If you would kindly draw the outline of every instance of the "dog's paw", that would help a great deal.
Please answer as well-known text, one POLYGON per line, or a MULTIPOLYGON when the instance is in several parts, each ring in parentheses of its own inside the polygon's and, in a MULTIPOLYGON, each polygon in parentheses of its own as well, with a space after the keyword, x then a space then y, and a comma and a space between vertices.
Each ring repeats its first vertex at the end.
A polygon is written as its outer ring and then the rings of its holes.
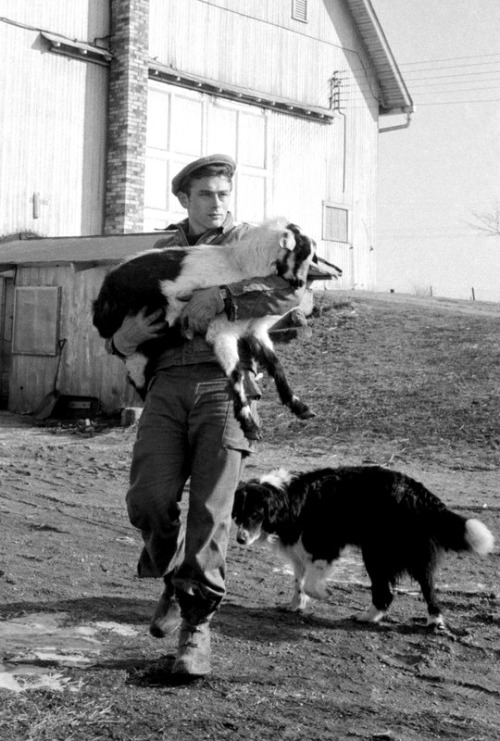
POLYGON ((329 596, 328 590, 324 587, 318 586, 310 586, 305 588, 306 593, 308 597, 313 598, 319 600, 327 600, 329 596))
POLYGON ((426 628, 433 631, 438 632, 448 632, 448 630, 443 619, 441 615, 435 616, 429 616, 426 623, 426 628))
POLYGON ((272 546, 275 545, 279 545, 281 541, 280 542, 280 537, 275 533, 264 533, 264 539, 268 544, 272 546))
POLYGON ((295 596, 291 601, 287 607, 288 612, 301 613, 305 612, 310 602, 309 596, 303 594, 299 597, 295 596))
POLYGON ((381 621, 385 615, 385 611, 379 610, 372 606, 369 610, 358 613, 352 615, 352 619, 357 622, 364 623, 370 623, 375 624, 381 621))

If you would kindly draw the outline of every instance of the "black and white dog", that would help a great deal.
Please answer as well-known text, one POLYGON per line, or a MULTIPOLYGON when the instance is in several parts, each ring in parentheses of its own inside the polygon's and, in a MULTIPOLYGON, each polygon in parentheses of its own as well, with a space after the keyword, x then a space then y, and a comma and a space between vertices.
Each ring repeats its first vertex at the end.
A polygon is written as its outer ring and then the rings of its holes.
POLYGON ((487 527, 477 519, 467 519, 447 508, 443 502, 420 483, 404 474, 376 466, 353 466, 315 470, 304 473, 290 473, 281 469, 241 484, 236 492, 232 516, 237 526, 237 542, 247 546, 260 539, 269 541, 293 566, 296 587, 289 609, 296 611, 305 610, 309 596, 323 599, 327 596, 326 581, 343 548, 350 545, 359 547, 371 582, 372 604, 369 610, 356 616, 359 621, 379 622, 393 601, 391 587, 406 573, 418 582, 428 607, 428 624, 443 629, 444 624, 434 585, 434 573, 443 551, 472 551, 483 555, 492 551, 495 539, 487 527))
MULTIPOLYGON (((306 281, 314 256, 314 242, 293 223, 286 226, 264 227, 253 230, 238 242, 218 245, 211 244, 180 248, 170 247, 150 250, 125 261, 108 273, 93 304, 93 322, 103 338, 111 338, 129 313, 135 314, 146 305, 149 313, 162 307, 169 327, 176 325, 186 301, 196 289, 239 282, 249 278, 277 275, 283 278, 295 289, 302 287, 306 281)), ((243 343, 252 356, 263 365, 273 378, 281 400, 300 419, 316 416, 294 393, 287 381, 284 370, 275 353, 268 331, 280 316, 274 316, 232 321, 223 313, 217 316, 209 325, 206 338, 230 382, 233 393, 235 414, 248 438, 261 439, 260 428, 252 416, 243 383, 243 368, 240 361, 240 348, 243 343)), ((161 338, 144 343, 125 362, 130 380, 144 399, 155 358, 165 349, 161 338)), ((325 278, 332 277, 331 273, 324 272, 325 278)), ((322 271, 316 265, 315 272, 322 271)))

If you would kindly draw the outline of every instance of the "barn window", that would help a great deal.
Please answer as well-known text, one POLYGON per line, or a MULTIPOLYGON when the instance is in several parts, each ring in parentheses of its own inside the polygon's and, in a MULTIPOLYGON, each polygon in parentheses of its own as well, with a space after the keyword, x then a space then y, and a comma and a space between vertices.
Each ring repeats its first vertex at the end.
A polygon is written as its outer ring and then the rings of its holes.
POLYGON ((348 243, 349 239, 349 210, 329 203, 323 203, 323 240, 348 243))
POLYGON ((14 304, 14 318, 12 352, 18 354, 55 356, 57 352, 57 345, 59 325, 60 287, 19 287, 15 289, 14 304))
POLYGON ((307 0, 292 0, 292 19, 304 22, 306 23, 308 20, 307 13, 308 9, 307 4, 308 6, 307 0))

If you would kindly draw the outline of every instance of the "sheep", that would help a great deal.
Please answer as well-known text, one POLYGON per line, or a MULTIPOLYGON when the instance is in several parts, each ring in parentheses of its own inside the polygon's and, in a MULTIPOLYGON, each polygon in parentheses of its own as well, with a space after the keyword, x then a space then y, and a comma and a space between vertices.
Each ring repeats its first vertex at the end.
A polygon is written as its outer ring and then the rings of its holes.
MULTIPOLYGON (((102 337, 109 338, 118 330, 127 314, 136 313, 144 306, 151 312, 161 307, 165 309, 165 318, 169 327, 179 326, 179 318, 183 308, 194 290, 210 286, 227 284, 254 277, 265 277, 276 274, 286 279, 294 289, 302 287, 306 280, 310 262, 313 258, 313 243, 295 224, 289 224, 284 231, 267 227, 252 230, 239 241, 228 244, 154 248, 126 260, 108 273, 93 304, 93 322, 102 337)), ((234 412, 248 440, 261 439, 261 429, 251 414, 249 402, 245 394, 239 348, 241 343, 245 343, 251 354, 273 377, 281 402, 302 420, 316 415, 294 393, 288 383, 283 368, 276 355, 268 331, 279 317, 269 316, 255 319, 231 321, 223 312, 211 321, 205 339, 213 348, 214 354, 231 384, 234 401, 234 412)), ((129 379, 144 399, 153 362, 163 348, 161 338, 142 344, 135 354, 125 359, 129 379)))

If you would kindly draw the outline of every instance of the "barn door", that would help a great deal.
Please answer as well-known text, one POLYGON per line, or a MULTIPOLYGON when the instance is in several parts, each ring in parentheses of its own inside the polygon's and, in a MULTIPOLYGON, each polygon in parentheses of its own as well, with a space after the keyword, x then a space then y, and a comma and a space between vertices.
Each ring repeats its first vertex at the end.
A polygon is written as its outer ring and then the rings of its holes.
POLYGON ((11 366, 12 350, 12 337, 14 294, 14 281, 12 277, 0 276, 0 409, 6 409, 8 406, 9 392, 9 383, 11 366))
POLYGON ((268 182, 269 175, 268 136, 268 119, 265 111, 259 107, 242 104, 150 80, 148 98, 147 149, 146 163, 144 227, 146 232, 164 228, 168 223, 186 218, 186 213, 170 190, 171 178, 186 164, 205 154, 224 153, 236 158, 238 166, 235 180, 232 213, 238 221, 259 222, 266 218, 269 193, 268 182))

